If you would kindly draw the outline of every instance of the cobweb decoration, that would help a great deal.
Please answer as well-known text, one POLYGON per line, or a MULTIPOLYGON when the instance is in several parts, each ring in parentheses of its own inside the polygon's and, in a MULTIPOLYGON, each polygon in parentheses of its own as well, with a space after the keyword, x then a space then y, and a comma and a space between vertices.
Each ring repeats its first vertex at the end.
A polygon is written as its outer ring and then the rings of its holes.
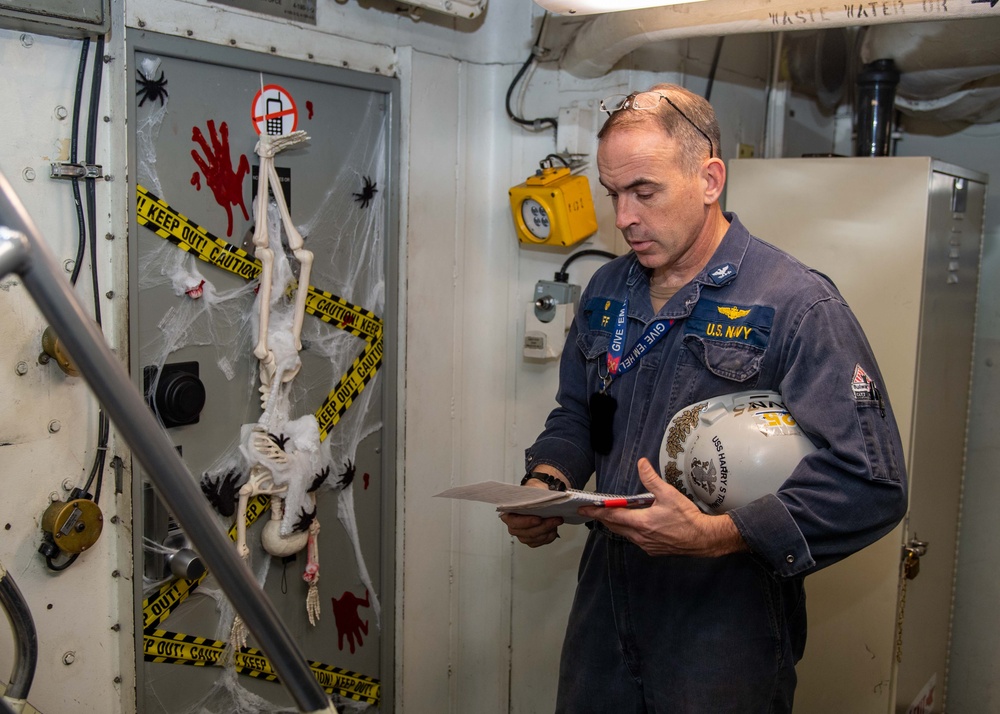
MULTIPOLYGON (((328 188, 312 215, 293 214, 298 230, 315 256, 310 283, 382 317, 385 308, 386 190, 381 188, 364 211, 351 198, 366 175, 380 187, 388 185, 387 163, 389 115, 383 99, 373 93, 363 110, 365 115, 351 136, 349 155, 337 166, 331 166, 328 188)), ((256 423, 261 414, 254 346, 256 281, 230 290, 219 290, 212 281, 219 271, 162 239, 141 253, 138 268, 139 291, 167 285, 178 298, 163 316, 154 335, 140 345, 141 364, 162 367, 178 350, 193 346, 212 347, 219 370, 228 381, 246 373, 245 399, 228 407, 241 424, 256 423)), ((365 340, 307 314, 302 331, 302 367, 285 396, 289 423, 313 413, 366 347, 365 340)), ((333 475, 341 472, 345 463, 355 463, 358 444, 381 428, 381 369, 339 420, 320 447, 318 467, 329 466, 333 475)), ((137 118, 137 176, 140 183, 183 212, 159 180, 155 146, 169 101, 165 106, 146 105, 137 118)), ((378 600, 363 558, 354 511, 353 486, 345 488, 332 476, 320 487, 337 491, 338 519, 351 541, 358 576, 372 596, 376 624, 380 623, 378 600)), ((254 694, 244 697, 234 675, 218 684, 208 698, 190 713, 284 711, 254 700, 254 694)), ((214 477, 237 468, 245 480, 249 467, 239 448, 240 430, 235 427, 228 443, 222 442, 215 461, 204 473, 214 477)), ((258 538, 248 539, 258 582, 263 584, 271 558, 262 549, 258 538)), ((233 612, 221 597, 217 638, 223 640, 233 612)), ((351 568, 350 560, 325 554, 327 568, 351 568)), ((281 227, 268 210, 269 232, 281 239, 281 227)), ((346 701, 337 708, 360 711, 369 710, 367 705, 346 701)), ((220 526, 227 529, 232 521, 219 517, 220 526)), ((288 264, 284 249, 275 252, 288 264)), ((330 137, 316 136, 312 141, 329 141, 330 137)), ((332 514, 319 514, 332 524, 332 514)), ((203 585, 205 595, 215 594, 203 585)), ((146 590, 157 584, 147 581, 146 590)))
MULTIPOLYGON (((274 714, 297 713, 299 709, 292 707, 284 707, 276 705, 242 687, 235 670, 227 669, 220 674, 207 695, 179 714, 264 714, 274 714)), ((333 694, 331 698, 340 714, 359 714, 372 711, 371 705, 346 699, 333 694)))
MULTIPOLYGON (((162 195, 162 189, 156 170, 156 142, 160 129, 169 107, 169 98, 165 96, 160 103, 151 103, 150 110, 138 118, 136 130, 136 149, 138 161, 137 174, 138 182, 150 189, 158 196, 162 195)), ((139 72, 149 81, 154 80, 160 67, 161 59, 150 56, 142 59, 139 64, 139 72)))

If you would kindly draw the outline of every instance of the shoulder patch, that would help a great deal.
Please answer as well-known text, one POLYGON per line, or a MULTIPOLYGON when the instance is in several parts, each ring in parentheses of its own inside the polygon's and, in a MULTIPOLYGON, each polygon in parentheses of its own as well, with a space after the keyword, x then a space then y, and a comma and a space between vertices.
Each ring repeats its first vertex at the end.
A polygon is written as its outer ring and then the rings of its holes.
POLYGON ((853 375, 851 385, 852 391, 855 399, 868 399, 872 398, 874 384, 860 364, 856 364, 853 375))

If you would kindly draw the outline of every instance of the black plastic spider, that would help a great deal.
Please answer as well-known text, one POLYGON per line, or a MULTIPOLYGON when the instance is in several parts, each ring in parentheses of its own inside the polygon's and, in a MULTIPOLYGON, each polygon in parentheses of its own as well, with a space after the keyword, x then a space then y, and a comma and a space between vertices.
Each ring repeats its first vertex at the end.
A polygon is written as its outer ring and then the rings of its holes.
POLYGON ((368 176, 363 177, 364 183, 361 193, 353 193, 352 195, 355 201, 361 204, 362 209, 367 208, 369 204, 374 198, 375 194, 378 192, 376 183, 372 181, 368 176))
POLYGON ((329 476, 331 471, 331 466, 327 466, 314 475, 314 479, 311 485, 307 490, 307 493, 314 493, 324 483, 329 476))
POLYGON ((352 461, 348 460, 345 467, 346 468, 345 472, 339 475, 338 480, 338 484, 341 489, 347 488, 354 480, 356 473, 356 466, 352 461))
POLYGON ((295 532, 304 532, 308 530, 311 524, 316 519, 316 511, 315 507, 312 511, 307 511, 304 507, 299 510, 298 518, 293 526, 292 530, 295 532))
POLYGON ((223 474, 218 474, 216 478, 208 473, 203 474, 201 482, 201 490, 214 508, 224 517, 231 517, 235 513, 238 497, 239 483, 244 476, 237 470, 233 469, 223 474))
POLYGON ((147 79, 141 72, 137 72, 137 80, 139 87, 136 93, 137 97, 141 96, 142 98, 139 103, 139 107, 143 106, 144 102, 148 100, 152 102, 159 101, 162 107, 165 104, 164 100, 169 97, 166 89, 167 81, 164 77, 161 69, 158 79, 147 79))
POLYGON ((268 436, 272 441, 279 449, 284 450, 287 443, 290 439, 290 437, 286 437, 283 433, 277 436, 269 431, 268 436))

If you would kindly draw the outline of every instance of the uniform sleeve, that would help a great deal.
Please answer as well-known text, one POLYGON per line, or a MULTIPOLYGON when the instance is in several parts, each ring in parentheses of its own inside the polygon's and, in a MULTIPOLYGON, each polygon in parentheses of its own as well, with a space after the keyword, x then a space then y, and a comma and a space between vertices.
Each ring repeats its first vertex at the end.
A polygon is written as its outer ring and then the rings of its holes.
POLYGON ((907 485, 902 444, 889 398, 869 344, 852 312, 840 299, 830 298, 816 302, 804 312, 788 343, 779 389, 792 416, 818 449, 803 459, 776 494, 763 497, 729 513, 752 551, 782 577, 799 576, 830 565, 884 536, 901 520, 907 509, 907 485))
POLYGON ((581 325, 585 323, 586 317, 581 309, 575 318, 568 335, 560 363, 559 378, 559 387, 556 398, 558 405, 549 415, 543 431, 533 445, 526 450, 526 469, 530 470, 540 464, 552 465, 569 478, 574 488, 583 489, 595 468, 594 454, 590 444, 590 427, 588 373, 586 357, 579 344, 581 325))

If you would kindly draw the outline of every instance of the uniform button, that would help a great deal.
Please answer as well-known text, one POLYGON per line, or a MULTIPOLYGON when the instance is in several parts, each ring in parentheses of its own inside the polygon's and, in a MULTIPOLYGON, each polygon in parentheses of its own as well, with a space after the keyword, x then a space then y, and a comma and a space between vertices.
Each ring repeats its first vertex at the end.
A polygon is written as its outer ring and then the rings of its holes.
POLYGON ((795 558, 793 554, 788 554, 786 557, 786 562, 790 564, 794 562, 795 558))

